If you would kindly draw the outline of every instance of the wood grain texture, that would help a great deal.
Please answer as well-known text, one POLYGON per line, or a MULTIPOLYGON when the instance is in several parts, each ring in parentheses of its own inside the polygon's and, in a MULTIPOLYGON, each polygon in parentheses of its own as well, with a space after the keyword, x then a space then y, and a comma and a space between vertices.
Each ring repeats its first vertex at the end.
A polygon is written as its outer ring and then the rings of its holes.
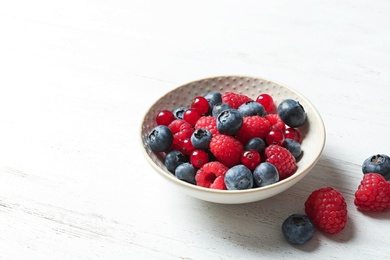
POLYGON ((364 159, 375 153, 390 153, 388 134, 390 128, 388 98, 390 94, 390 48, 389 19, 390 5, 388 1, 262 1, 199 1, 192 3, 180 1, 68 1, 64 2, 19 0, 0 3, 0 242, 0 259, 279 259, 390 259, 389 234, 390 212, 366 214, 357 211, 353 204, 353 196, 362 176, 360 166, 364 159), (138 137, 141 120, 149 105, 165 93, 182 84, 205 77, 231 74, 264 77, 286 84, 306 96, 321 113, 326 126, 327 140, 323 155, 310 174, 289 190, 273 198, 244 205, 221 205, 200 201, 180 194, 153 171, 141 154, 138 137), (291 246, 282 238, 281 223, 290 214, 303 212, 303 203, 312 190, 326 186, 333 186, 341 191, 348 203, 349 219, 345 231, 331 237, 317 232, 311 242, 303 246, 291 246))

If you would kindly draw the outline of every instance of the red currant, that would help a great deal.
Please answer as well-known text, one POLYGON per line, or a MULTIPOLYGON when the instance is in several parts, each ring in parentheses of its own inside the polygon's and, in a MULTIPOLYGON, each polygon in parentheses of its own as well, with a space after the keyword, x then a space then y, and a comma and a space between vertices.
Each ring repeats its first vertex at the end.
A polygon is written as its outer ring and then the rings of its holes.
POLYGON ((199 112, 202 115, 206 114, 209 110, 209 104, 206 98, 205 98, 201 96, 197 96, 199 97, 195 97, 194 100, 193 100, 190 108, 195 110, 199 112))
POLYGON ((282 146, 284 142, 285 138, 283 131, 278 128, 272 128, 270 132, 267 134, 266 139, 266 143, 269 145, 277 145, 282 146))
POLYGON ((200 168, 209 161, 209 157, 207 152, 203 150, 199 150, 199 149, 193 151, 190 156, 190 163, 196 168, 200 168))
POLYGON ((201 116, 201 114, 196 110, 191 108, 186 111, 185 112, 183 118, 186 122, 188 122, 191 126, 195 126, 196 122, 198 121, 201 116))
POLYGON ((156 117, 156 121, 158 125, 163 125, 168 126, 171 122, 175 120, 175 117, 173 113, 169 110, 161 110, 156 117))
POLYGON ((299 143, 301 143, 301 137, 300 133, 297 129, 289 127, 284 130, 285 139, 286 138, 292 139, 298 142, 299 143))
POLYGON ((256 102, 260 103, 269 114, 273 109, 274 107, 274 102, 272 96, 268 95, 270 94, 261 94, 256 98, 256 102))
POLYGON ((245 151, 244 151, 241 157, 241 163, 245 166, 252 171, 260 164, 261 160, 261 156, 260 156, 259 152, 258 152, 254 150, 247 150, 245 151))

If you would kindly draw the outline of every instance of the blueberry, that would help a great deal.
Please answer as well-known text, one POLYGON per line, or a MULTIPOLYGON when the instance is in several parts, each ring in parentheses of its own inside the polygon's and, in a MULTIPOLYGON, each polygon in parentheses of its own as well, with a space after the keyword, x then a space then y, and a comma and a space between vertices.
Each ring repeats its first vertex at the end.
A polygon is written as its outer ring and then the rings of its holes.
POLYGON ((307 117, 306 113, 303 107, 298 101, 291 99, 287 99, 283 101, 278 105, 278 114, 282 121, 289 126, 294 128, 302 126, 305 122, 307 117))
POLYGON ((254 150, 258 151, 261 155, 265 150, 266 144, 264 140, 262 138, 256 137, 251 139, 250 139, 245 146, 245 150, 254 150))
POLYGON ((200 128, 198 129, 196 129, 191 136, 191 139, 190 139, 193 146, 197 149, 201 149, 205 150, 209 148, 209 145, 212 137, 212 133, 209 130, 200 128))
POLYGON ((369 173, 378 173, 382 175, 385 179, 389 181, 390 179, 390 157, 384 154, 379 154, 371 156, 364 161, 362 166, 362 170, 364 174, 369 173))
POLYGON ((224 178, 225 184, 228 190, 241 190, 248 189, 252 188, 254 183, 253 179, 253 175, 251 171, 245 166, 241 164, 234 166, 227 171, 224 178))
POLYGON ((149 146, 153 152, 163 152, 167 150, 171 145, 173 141, 173 135, 171 131, 167 126, 159 125, 152 129, 149 133, 147 137, 147 142, 149 146))
POLYGON ((301 157, 303 153, 300 143, 292 139, 288 138, 286 138, 283 144, 283 145, 286 149, 290 151, 290 152, 295 158, 297 162, 301 157))
POLYGON ((253 115, 265 116, 267 113, 263 106, 259 103, 255 101, 249 101, 239 106, 237 110, 240 112, 243 117, 248 116, 255 116, 253 115))
POLYGON ((233 109, 229 104, 225 103, 219 103, 215 105, 214 106, 212 110, 212 116, 217 117, 222 111, 226 110, 233 109))
POLYGON ((313 237, 314 233, 314 226, 310 219, 307 215, 301 214, 292 214, 283 222, 282 227, 282 231, 285 238, 289 243, 301 245, 309 241, 313 237))
POLYGON ((175 170, 175 176, 179 179, 187 182, 192 184, 196 184, 195 176, 196 172, 196 168, 190 163, 186 162, 187 163, 183 163, 177 166, 175 170))
POLYGON ((255 183, 258 187, 262 187, 275 183, 279 181, 279 175, 278 171, 274 165, 270 163, 266 162, 263 162, 258 165, 253 172, 254 181, 255 183))
POLYGON ((175 168, 176 170, 177 166, 183 163, 188 162, 188 158, 181 153, 180 151, 176 150, 170 150, 166 155, 164 160, 164 164, 168 170, 169 171, 172 173, 175 173, 175 168))
POLYGON ((243 118, 237 110, 233 109, 231 110, 225 110, 220 113, 217 118, 216 123, 219 133, 229 135, 235 135, 241 127, 243 123, 243 118))
POLYGON ((222 103, 222 96, 220 92, 210 92, 205 95, 204 96, 209 103, 209 109, 208 114, 211 114, 214 106, 220 103, 222 103))
POLYGON ((186 107, 179 107, 175 109, 174 108, 173 113, 176 119, 183 119, 184 115, 184 113, 189 109, 186 107))

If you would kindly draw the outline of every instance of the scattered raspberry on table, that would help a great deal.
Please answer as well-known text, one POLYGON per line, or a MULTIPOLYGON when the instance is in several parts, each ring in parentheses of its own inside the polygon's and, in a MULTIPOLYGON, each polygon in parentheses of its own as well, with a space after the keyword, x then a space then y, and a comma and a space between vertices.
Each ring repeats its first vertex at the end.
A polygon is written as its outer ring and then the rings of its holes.
POLYGON ((348 219, 347 209, 347 205, 343 196, 340 192, 332 187, 324 187, 326 188, 321 188, 314 191, 310 194, 305 203, 305 211, 307 215, 313 222, 318 229, 326 233, 333 234, 339 233, 340 231, 344 229, 348 219))
POLYGON ((382 211, 390 209, 390 184, 381 174, 377 173, 367 173, 363 175, 363 178, 357 190, 354 195, 355 195, 354 203, 360 211, 382 211))

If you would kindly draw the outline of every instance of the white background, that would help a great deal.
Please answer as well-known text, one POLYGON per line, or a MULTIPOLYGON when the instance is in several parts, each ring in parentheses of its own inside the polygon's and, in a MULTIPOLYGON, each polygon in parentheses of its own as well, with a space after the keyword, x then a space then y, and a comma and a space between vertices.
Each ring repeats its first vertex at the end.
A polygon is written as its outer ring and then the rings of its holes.
POLYGON ((390 56, 390 1, 307 1, 149 1, 48 1, 2 1, 0 8, 0 259, 257 259, 261 258, 316 259, 390 259, 389 231, 390 212, 366 214, 357 211, 353 203, 353 195, 362 177, 361 164, 370 155, 378 153, 390 154, 389 136, 390 56), (154 172, 143 157, 139 143, 139 125, 148 107, 162 95, 180 85, 206 77, 230 74, 269 78, 288 85, 306 96, 321 113, 327 130, 327 143, 319 163, 300 183, 278 196, 259 202, 243 205, 218 205, 187 197, 175 190, 154 172), (346 228, 337 235, 325 235, 320 232, 305 246, 291 246, 283 239, 280 227, 287 215, 303 212, 303 203, 312 190, 331 185, 344 195, 348 205, 349 219, 346 228))

